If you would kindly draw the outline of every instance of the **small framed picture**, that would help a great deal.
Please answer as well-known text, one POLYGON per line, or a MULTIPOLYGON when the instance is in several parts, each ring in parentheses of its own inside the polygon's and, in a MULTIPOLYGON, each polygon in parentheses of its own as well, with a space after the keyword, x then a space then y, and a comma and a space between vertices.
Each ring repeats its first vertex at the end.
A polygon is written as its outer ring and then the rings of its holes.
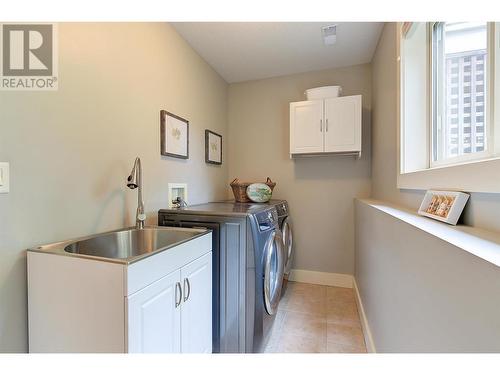
POLYGON ((432 218, 452 225, 456 225, 465 206, 469 198, 469 194, 455 191, 448 191, 428 190, 426 193, 418 212, 420 215, 432 218))
POLYGON ((222 136, 210 130, 206 129, 205 132, 205 159, 206 163, 221 165, 222 163, 222 136))
POLYGON ((189 121, 186 120, 178 116, 161 109, 160 114, 160 137, 161 155, 184 159, 189 159, 189 121))

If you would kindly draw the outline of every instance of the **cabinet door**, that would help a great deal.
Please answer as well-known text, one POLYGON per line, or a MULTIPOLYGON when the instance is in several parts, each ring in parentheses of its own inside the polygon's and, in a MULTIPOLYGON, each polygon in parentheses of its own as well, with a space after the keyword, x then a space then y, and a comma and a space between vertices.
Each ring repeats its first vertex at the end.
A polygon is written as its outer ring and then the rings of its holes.
POLYGON ((180 284, 180 270, 176 270, 150 285, 126 298, 128 317, 128 352, 135 353, 179 353, 181 348, 180 342, 181 310, 181 305, 176 306, 182 298, 180 284))
POLYGON ((212 353, 212 254, 211 252, 184 266, 181 270, 181 281, 183 285, 183 301, 181 307, 181 345, 183 353, 212 353))
POLYGON ((313 101, 307 101, 290 103, 290 154, 313 153, 323 152, 324 147, 323 132, 324 127, 323 120, 323 100, 317 100, 313 101))
POLYGON ((361 95, 351 96, 325 99, 325 152, 338 152, 361 151, 361 95))

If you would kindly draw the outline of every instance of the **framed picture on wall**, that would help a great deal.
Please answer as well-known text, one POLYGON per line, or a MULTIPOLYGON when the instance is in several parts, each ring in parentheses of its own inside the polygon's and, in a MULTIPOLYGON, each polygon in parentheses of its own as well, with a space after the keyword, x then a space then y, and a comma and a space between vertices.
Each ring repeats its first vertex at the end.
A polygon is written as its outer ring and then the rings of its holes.
POLYGON ((210 130, 206 129, 205 132, 205 159, 206 163, 220 165, 222 164, 222 136, 210 130))
POLYGON ((418 212, 420 215, 428 217, 454 225, 456 225, 469 198, 469 194, 455 191, 450 191, 429 190, 426 193, 418 212))
POLYGON ((160 137, 161 155, 184 159, 189 159, 189 121, 164 110, 160 110, 160 137))

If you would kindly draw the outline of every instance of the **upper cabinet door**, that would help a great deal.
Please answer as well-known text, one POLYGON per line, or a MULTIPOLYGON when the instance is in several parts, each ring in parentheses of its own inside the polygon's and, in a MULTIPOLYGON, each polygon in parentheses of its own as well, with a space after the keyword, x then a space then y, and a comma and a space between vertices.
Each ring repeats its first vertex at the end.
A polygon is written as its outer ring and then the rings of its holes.
POLYGON ((210 252, 185 266, 181 270, 181 281, 183 285, 183 301, 181 307, 181 339, 182 353, 212 353, 212 253, 210 252))
POLYGON ((181 349, 181 336, 180 332, 181 322, 181 303, 182 293, 181 286, 179 282, 180 276, 180 270, 177 270, 126 298, 128 314, 128 353, 180 353, 181 349))
POLYGON ((340 152, 361 151, 362 101, 361 95, 325 99, 325 122, 324 126, 325 134, 325 152, 340 152))
POLYGON ((324 152, 324 144, 323 133, 324 129, 323 118, 323 100, 316 100, 312 101, 306 101, 290 103, 290 154, 313 153, 324 152))

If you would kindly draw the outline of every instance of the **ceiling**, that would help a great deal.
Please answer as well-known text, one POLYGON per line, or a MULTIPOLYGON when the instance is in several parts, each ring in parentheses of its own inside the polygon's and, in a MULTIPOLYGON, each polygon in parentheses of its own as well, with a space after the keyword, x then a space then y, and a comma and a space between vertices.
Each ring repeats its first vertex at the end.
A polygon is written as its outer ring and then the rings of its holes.
POLYGON ((260 79, 304 72, 362 64, 370 63, 384 23, 364 22, 347 22, 343 23, 327 22, 300 23, 296 22, 265 23, 253 22, 229 23, 205 22, 172 23, 172 25, 188 43, 229 83, 260 79), (333 45, 324 45, 322 37, 322 27, 337 24, 337 42, 333 45))

